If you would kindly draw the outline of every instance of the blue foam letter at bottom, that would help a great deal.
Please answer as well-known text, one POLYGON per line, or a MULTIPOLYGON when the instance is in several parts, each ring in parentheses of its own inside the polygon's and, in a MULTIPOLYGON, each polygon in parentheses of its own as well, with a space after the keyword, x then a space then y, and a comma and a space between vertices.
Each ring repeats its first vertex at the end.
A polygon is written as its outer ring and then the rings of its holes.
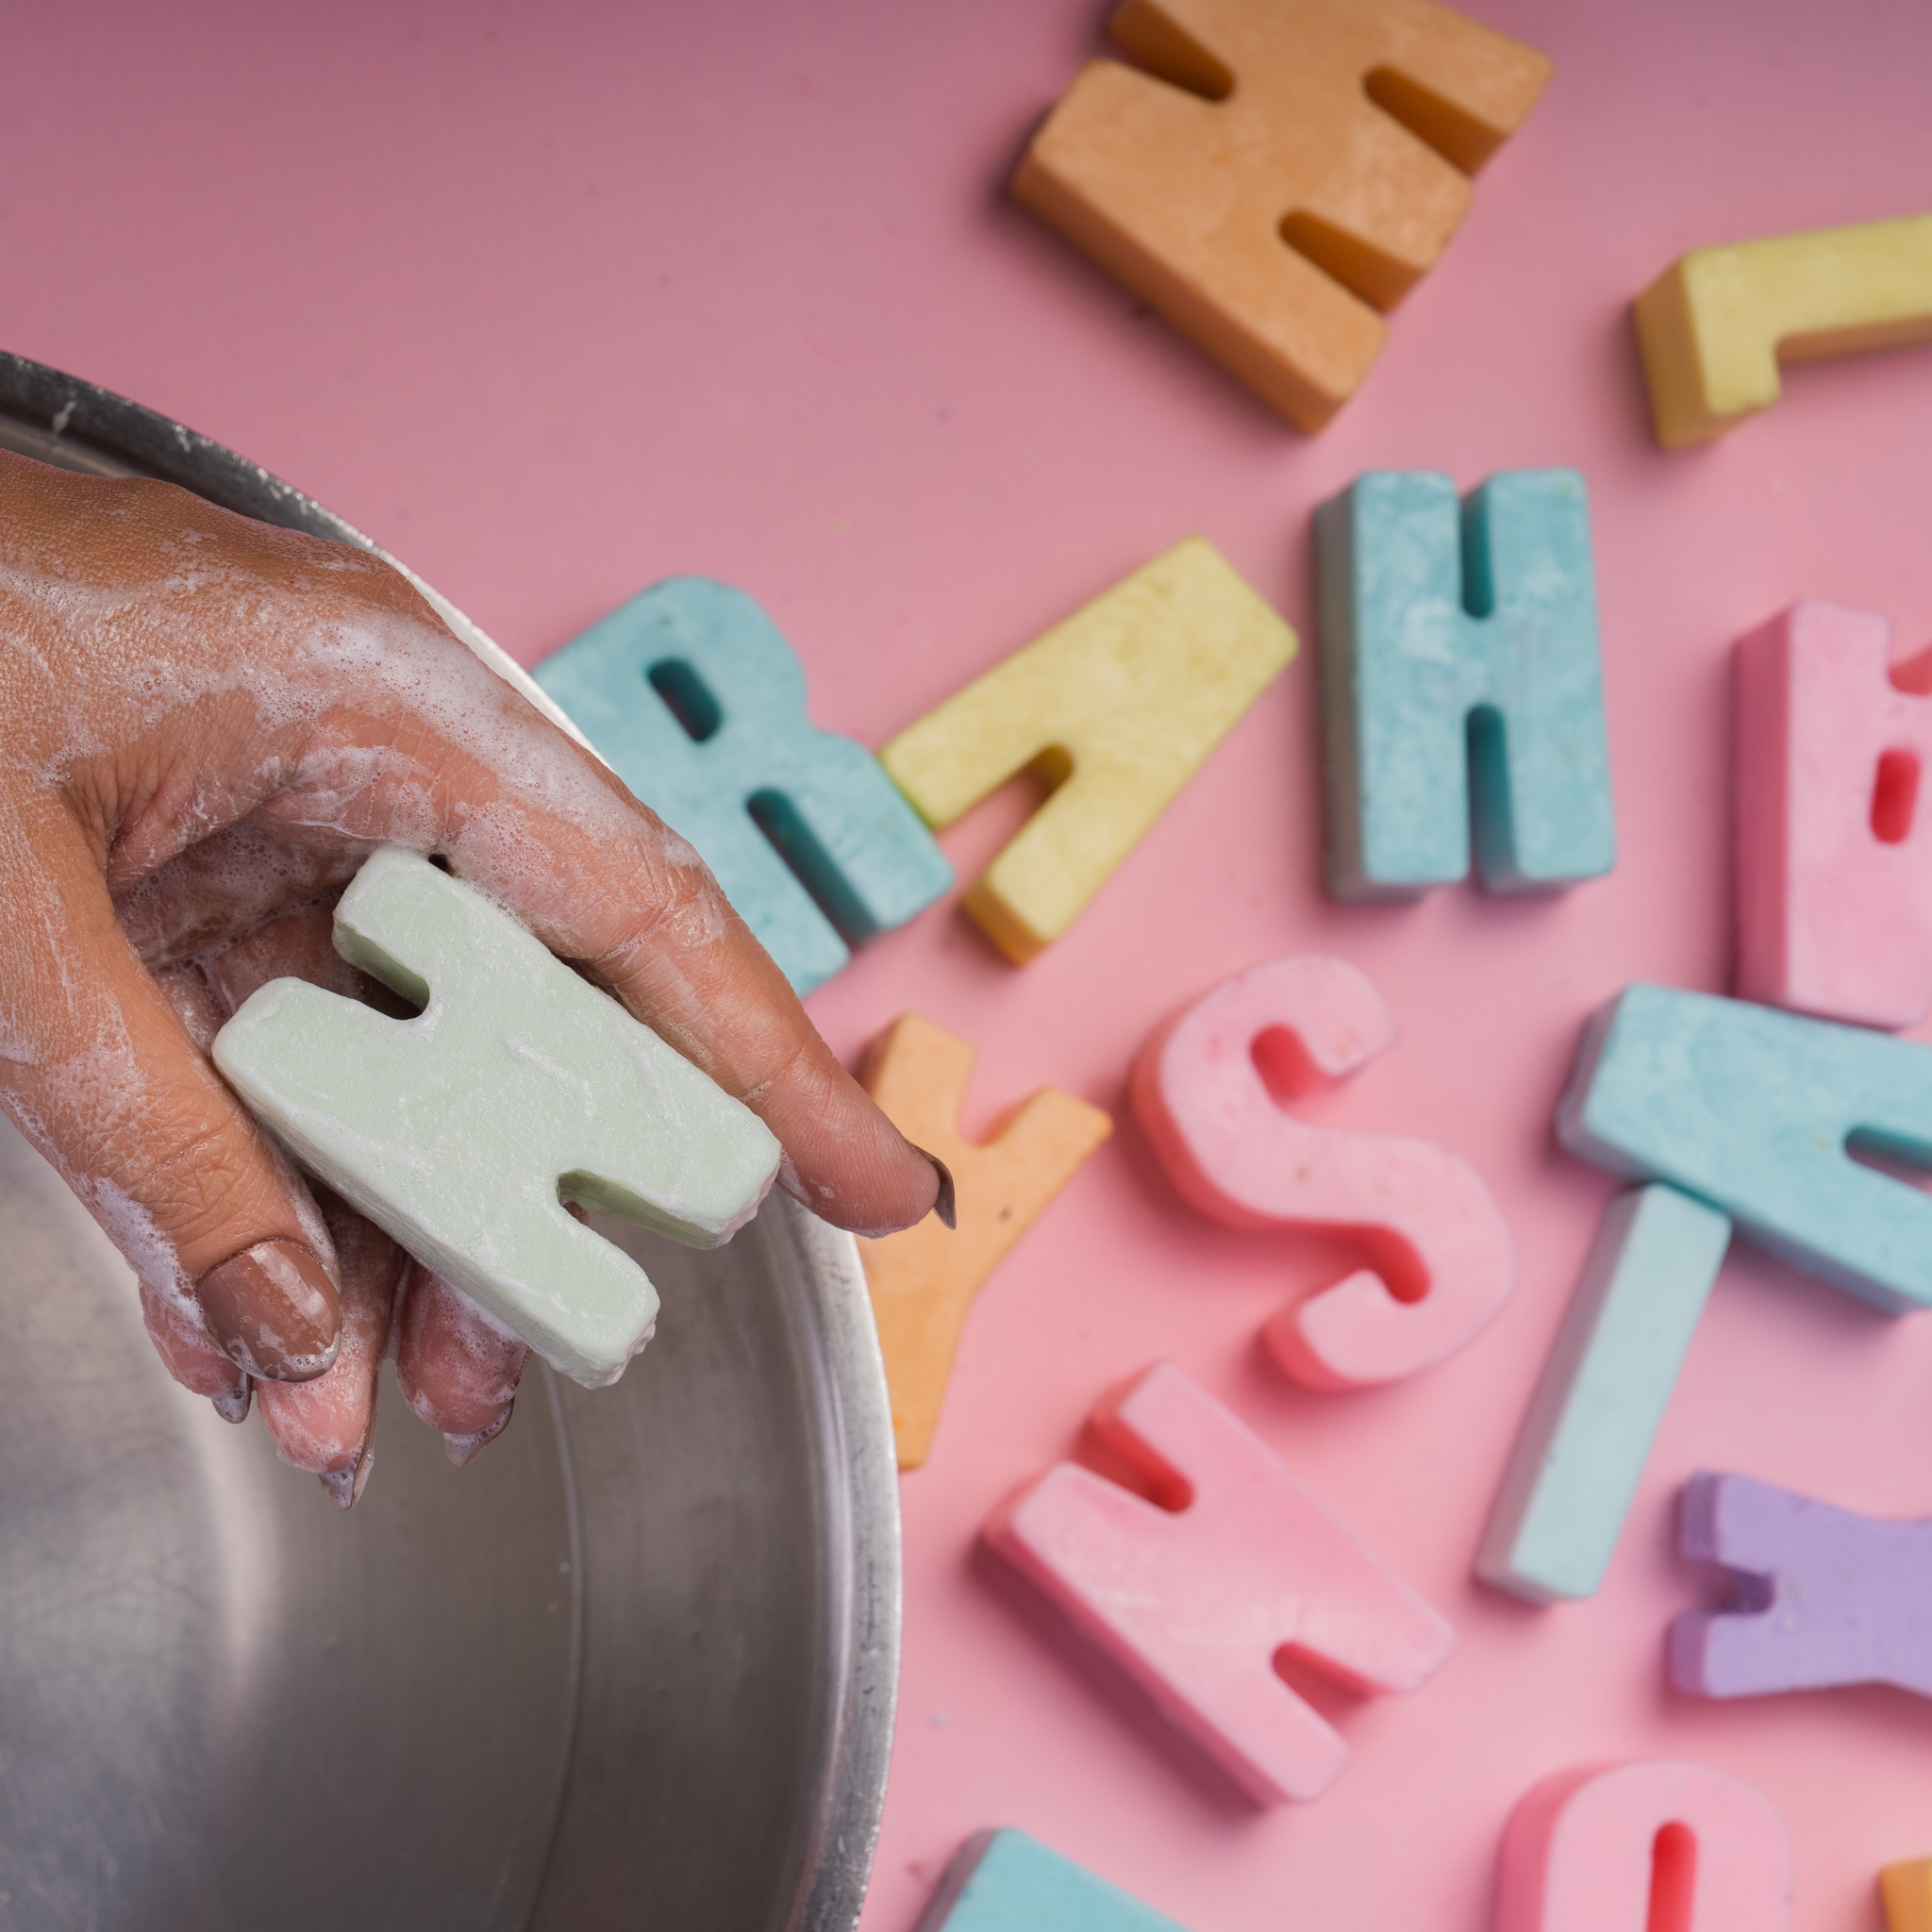
POLYGON ((1018 1830, 1004 1829, 977 1834, 956 1857, 915 1932, 1184 1932, 1177 1924, 1018 1830))

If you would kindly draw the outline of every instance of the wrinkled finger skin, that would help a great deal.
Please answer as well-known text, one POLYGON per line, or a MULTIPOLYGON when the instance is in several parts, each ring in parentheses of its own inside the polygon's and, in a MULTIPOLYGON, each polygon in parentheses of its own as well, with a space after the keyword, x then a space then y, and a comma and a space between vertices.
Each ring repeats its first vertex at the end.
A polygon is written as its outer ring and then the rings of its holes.
POLYGON ((373 1465, 378 1369, 389 1346, 396 1297, 408 1259, 388 1236, 330 1193, 318 1190, 318 1200, 334 1241, 341 1276, 341 1343, 336 1362, 323 1376, 303 1384, 262 1382, 257 1386, 256 1401, 281 1459, 294 1467, 316 1474, 337 1507, 349 1508, 361 1493, 373 1465))
MULTIPOLYGON (((163 484, 77 477, 0 451, 0 1105, 66 1176, 136 1267, 158 1347, 184 1380, 234 1405, 243 1347, 209 1330, 195 1286, 257 1239, 298 1245, 341 1275, 325 1217, 203 1057, 208 1020, 242 983, 248 941, 291 910, 316 906, 385 841, 441 857, 764 1118, 785 1149, 781 1183, 829 1222, 875 1234, 910 1224, 932 1205, 938 1180, 835 1060, 691 849, 455 640, 399 575, 364 553, 235 517, 163 484)), ((488 1351, 436 1295, 426 1296, 411 1385, 436 1417, 474 1416, 456 1392, 488 1351), (436 1348, 457 1364, 440 1379, 436 1348)), ((318 1329, 275 1374, 329 1376, 318 1329)), ((308 974, 334 973, 318 922, 308 974)), ((314 1293, 305 1320, 328 1319, 314 1293)))

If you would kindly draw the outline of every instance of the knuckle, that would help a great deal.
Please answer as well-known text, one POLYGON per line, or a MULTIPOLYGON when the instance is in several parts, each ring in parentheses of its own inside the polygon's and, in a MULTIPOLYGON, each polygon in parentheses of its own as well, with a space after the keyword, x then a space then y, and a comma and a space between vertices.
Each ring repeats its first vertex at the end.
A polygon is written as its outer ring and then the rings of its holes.
POLYGON ((234 1218, 245 1196, 245 1183, 252 1164, 246 1145, 239 1145, 232 1129, 207 1124, 176 1133, 144 1133, 125 1166, 124 1186, 180 1250, 197 1247, 234 1218))

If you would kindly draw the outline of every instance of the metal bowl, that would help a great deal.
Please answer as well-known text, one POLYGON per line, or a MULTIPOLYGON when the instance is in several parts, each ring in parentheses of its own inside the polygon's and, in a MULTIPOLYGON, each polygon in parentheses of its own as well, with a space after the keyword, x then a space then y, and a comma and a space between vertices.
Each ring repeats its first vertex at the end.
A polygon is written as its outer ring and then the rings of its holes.
MULTIPOLYGON (((592 1393, 535 1369, 505 1437, 458 1472, 385 1379, 375 1478, 351 1514, 278 1461, 258 1425, 233 1428, 168 1380, 144 1341, 131 1272, 50 1169, 0 1124, 0 1926, 78 1932, 340 1932, 344 1928, 847 1932, 857 1918, 873 1856, 891 1728, 899 1626, 899 1536, 889 1406, 856 1245, 779 1196, 726 1249, 698 1255, 611 1221, 596 1224, 646 1265, 664 1300, 656 1340, 615 1388, 592 1393)), ((374 550, 366 539, 266 473, 154 413, 24 359, 0 356, 0 445, 95 475, 158 475, 241 512, 374 550)), ((508 659, 438 597, 458 634, 535 693, 508 659)))

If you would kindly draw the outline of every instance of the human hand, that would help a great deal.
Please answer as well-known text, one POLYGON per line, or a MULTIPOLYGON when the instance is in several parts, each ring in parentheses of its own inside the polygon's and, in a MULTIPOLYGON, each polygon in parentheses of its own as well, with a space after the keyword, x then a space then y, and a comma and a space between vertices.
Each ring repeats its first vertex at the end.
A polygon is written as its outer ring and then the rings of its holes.
POLYGON ((278 1448, 349 1503, 366 1477, 376 1362, 392 1345, 406 1395, 464 1457, 504 1425, 525 1351, 341 1204, 307 1187, 207 1061, 211 1035, 254 986, 289 972, 380 1003, 386 996, 332 952, 327 908, 370 851, 387 841, 441 857, 761 1117, 784 1148, 779 1184, 834 1224, 879 1234, 915 1222, 935 1204, 940 1177, 844 1073, 692 850, 453 637, 397 573, 365 553, 234 517, 165 484, 85 479, 0 451, 0 700, 9 731, 0 768, 0 1105, 60 1172, 136 1269, 150 1334, 175 1375, 239 1420, 253 1379, 278 1448))

